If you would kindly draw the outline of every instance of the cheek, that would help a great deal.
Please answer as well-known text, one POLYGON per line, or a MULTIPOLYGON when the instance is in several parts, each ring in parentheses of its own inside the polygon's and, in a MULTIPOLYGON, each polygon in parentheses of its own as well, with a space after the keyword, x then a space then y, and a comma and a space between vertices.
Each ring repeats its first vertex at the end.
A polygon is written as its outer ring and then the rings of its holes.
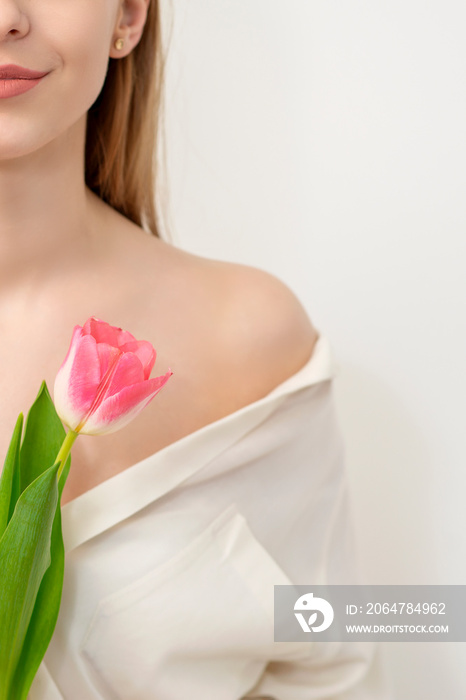
POLYGON ((68 108, 74 107, 86 111, 96 99, 102 88, 108 67, 109 57, 109 52, 114 26, 112 18, 102 11, 98 13, 94 10, 78 15, 75 22, 70 22, 69 16, 60 36, 60 44, 56 47, 60 66, 56 76, 59 81, 63 79, 63 87, 67 92, 68 108))

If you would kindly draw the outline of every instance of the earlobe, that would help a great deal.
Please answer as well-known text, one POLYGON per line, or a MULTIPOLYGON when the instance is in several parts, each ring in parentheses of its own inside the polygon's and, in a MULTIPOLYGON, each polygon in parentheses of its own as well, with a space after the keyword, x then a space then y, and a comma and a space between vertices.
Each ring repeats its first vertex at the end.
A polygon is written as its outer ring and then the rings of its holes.
POLYGON ((142 35, 147 17, 150 0, 122 0, 119 15, 119 20, 115 29, 116 34, 120 34, 120 36, 116 36, 110 53, 110 57, 117 58, 127 55, 138 43, 142 35))

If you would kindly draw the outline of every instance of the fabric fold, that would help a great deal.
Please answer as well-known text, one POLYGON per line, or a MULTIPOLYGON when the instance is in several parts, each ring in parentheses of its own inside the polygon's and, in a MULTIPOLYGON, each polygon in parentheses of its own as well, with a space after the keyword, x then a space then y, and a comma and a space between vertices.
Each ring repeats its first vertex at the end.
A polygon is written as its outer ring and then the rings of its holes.
POLYGON ((44 662, 43 661, 39 668, 28 696, 28 700, 64 700, 63 696, 56 686, 44 662))

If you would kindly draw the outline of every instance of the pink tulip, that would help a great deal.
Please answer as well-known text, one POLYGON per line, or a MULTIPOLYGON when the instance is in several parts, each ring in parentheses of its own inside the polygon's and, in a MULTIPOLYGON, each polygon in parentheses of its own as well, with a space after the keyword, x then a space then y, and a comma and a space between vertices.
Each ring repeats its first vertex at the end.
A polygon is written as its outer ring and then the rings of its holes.
POLYGON ((150 342, 137 340, 128 332, 91 316, 82 326, 75 326, 67 355, 56 376, 54 387, 54 404, 60 418, 73 432, 91 435, 112 433, 129 423, 157 394, 172 374, 171 369, 164 375, 149 379, 157 354, 150 342))

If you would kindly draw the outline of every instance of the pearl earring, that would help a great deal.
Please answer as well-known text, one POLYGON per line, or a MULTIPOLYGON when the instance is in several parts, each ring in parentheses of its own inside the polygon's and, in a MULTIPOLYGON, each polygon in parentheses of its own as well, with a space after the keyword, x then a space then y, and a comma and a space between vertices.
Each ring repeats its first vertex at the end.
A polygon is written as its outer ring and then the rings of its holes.
POLYGON ((123 48, 124 44, 124 39, 120 38, 119 38, 115 41, 114 45, 116 49, 120 50, 123 48))

